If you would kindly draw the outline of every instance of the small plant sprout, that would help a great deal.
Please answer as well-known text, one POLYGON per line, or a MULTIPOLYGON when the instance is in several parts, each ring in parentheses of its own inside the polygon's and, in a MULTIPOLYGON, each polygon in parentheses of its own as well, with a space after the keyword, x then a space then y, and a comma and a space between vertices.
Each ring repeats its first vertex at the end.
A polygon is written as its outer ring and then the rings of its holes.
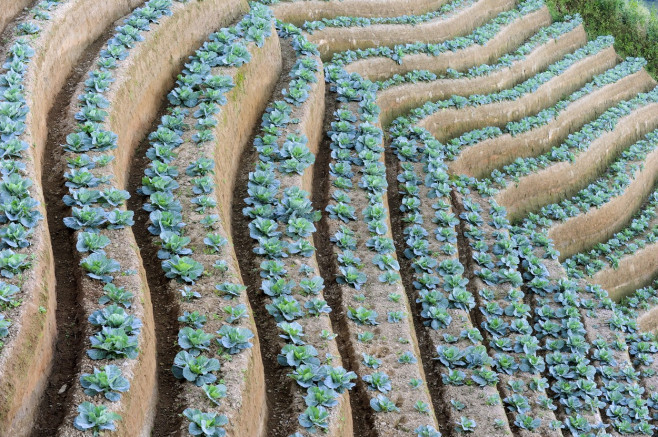
POLYGON ((358 341, 365 343, 368 343, 374 339, 374 335, 371 331, 366 331, 361 333, 357 334, 358 341))
POLYGON ((204 392, 210 401, 218 406, 220 403, 220 399, 227 397, 227 387, 223 384, 211 385, 203 384, 202 388, 204 392))
POLYGON ((183 411, 183 415, 190 421, 188 432, 193 436, 221 437, 225 435, 225 431, 223 427, 228 424, 228 418, 224 415, 219 415, 215 412, 205 413, 197 409, 188 408, 183 411))
POLYGON ((402 296, 398 293, 391 293, 388 295, 388 299, 393 302, 398 303, 401 297, 402 296))
POLYGON ((323 329, 320 334, 320 338, 321 338, 326 341, 332 340, 336 338, 337 336, 337 334, 335 334, 325 329, 323 329))
POLYGON ((186 286, 181 289, 178 290, 181 294, 181 299, 184 301, 190 301, 193 299, 201 298, 201 294, 196 291, 192 290, 192 288, 188 286, 186 286))
POLYGON ((469 418, 463 416, 455 423, 457 424, 456 429, 459 432, 469 433, 474 431, 476 427, 477 426, 475 421, 469 418))
POLYGON ((374 411, 379 412, 387 413, 388 412, 399 412, 399 408, 387 397, 383 395, 379 395, 375 398, 371 399, 370 404, 371 407, 374 411))
POLYGON ((424 425, 417 427, 414 431, 417 435, 417 437, 441 437, 441 433, 432 426, 430 425, 424 425))
POLYGON ((104 405, 95 405, 89 402, 83 402, 78 408, 79 415, 74 419, 74 427, 81 431, 92 431, 96 435, 104 431, 115 431, 116 429, 115 422, 121 419, 121 416, 111 411, 104 405))
POLYGON ((407 351, 401 354, 400 354, 398 358, 398 362, 404 364, 412 364, 417 363, 417 359, 416 358, 411 351, 407 351))
POLYGON ((417 411, 422 414, 429 414, 430 409, 429 408, 429 404, 422 401, 417 401, 414 405, 414 409, 417 411))

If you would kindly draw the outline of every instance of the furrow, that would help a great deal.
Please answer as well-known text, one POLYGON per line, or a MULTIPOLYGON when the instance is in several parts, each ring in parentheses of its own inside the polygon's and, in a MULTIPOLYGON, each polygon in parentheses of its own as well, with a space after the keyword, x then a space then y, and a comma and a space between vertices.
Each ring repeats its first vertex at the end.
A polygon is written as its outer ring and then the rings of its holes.
MULTIPOLYGON (((19 207, 10 223, 14 226, 33 227, 31 238, 19 244, 28 246, 16 251, 18 257, 30 256, 30 264, 19 268, 12 273, 8 270, 2 275, 6 278, 10 274, 20 273, 20 277, 8 278, 7 282, 20 286, 20 301, 12 300, 9 308, 3 307, 1 316, 11 322, 0 355, 0 435, 27 435, 34 423, 41 397, 48 383, 54 356, 57 331, 56 295, 53 253, 46 220, 37 220, 38 215, 45 216, 46 212, 42 181, 42 163, 46 160, 48 132, 46 127, 48 115, 73 67, 87 46, 100 36, 109 23, 130 10, 131 6, 128 2, 109 1, 98 7, 91 7, 88 2, 71 0, 65 3, 50 5, 47 10, 39 7, 33 15, 20 22, 21 28, 6 44, 15 61, 11 71, 2 69, 3 87, 13 84, 22 86, 26 110, 24 130, 17 138, 19 143, 11 145, 3 139, 2 144, 5 163, 11 165, 12 161, 25 159, 25 176, 34 182, 30 189, 30 197, 40 203, 31 205, 28 198, 15 205, 19 207), (85 31, 78 34, 70 31, 75 16, 85 18, 85 31), (34 54, 19 54, 27 40, 34 54), (47 83, 39 79, 49 76, 47 83), (51 51, 53 45, 61 50, 51 51), (28 156, 22 156, 23 147, 28 156)), ((19 234, 15 246, 27 236, 19 234)), ((3 242, 3 250, 12 248, 3 242)))
POLYGON ((151 0, 148 5, 133 12, 104 47, 88 79, 75 90, 67 120, 80 122, 76 128, 69 127, 64 150, 50 161, 50 166, 63 174, 70 192, 61 202, 73 207, 63 222, 74 232, 69 236, 79 242, 76 246, 81 267, 72 269, 80 274, 78 300, 82 313, 81 333, 90 340, 82 340, 89 349, 80 358, 69 393, 70 402, 62 412, 63 421, 56 435, 73 435, 84 429, 90 415, 106 412, 118 413, 123 420, 110 416, 109 425, 116 427, 120 435, 146 435, 150 433, 157 399, 154 326, 149 290, 136 243, 131 230, 132 212, 121 207, 129 196, 123 189, 136 141, 149 126, 159 107, 159 97, 169 85, 183 58, 230 8, 222 1, 187 4, 151 0), (122 374, 126 393, 105 397, 117 401, 98 404, 97 391, 88 389, 89 375, 101 372, 122 374), (186 31, 184 38, 177 37, 176 49, 170 47, 172 35, 195 22, 194 31, 186 31), (166 48, 167 58, 161 57, 166 48))
POLYGON ((324 298, 324 284, 318 268, 312 237, 319 214, 314 211, 308 193, 314 180, 314 160, 319 147, 324 110, 324 76, 317 50, 294 26, 280 28, 283 67, 261 120, 261 130, 256 132, 242 155, 234 197, 233 211, 235 239, 244 241, 237 254, 251 292, 251 299, 268 344, 264 356, 272 362, 280 380, 268 389, 276 398, 269 424, 269 435, 286 436, 296 432, 305 434, 315 432, 319 427, 335 437, 353 435, 353 420, 347 391, 353 385, 350 381, 352 375, 345 370, 328 314, 331 310, 324 298), (316 416, 322 417, 311 424, 316 416))

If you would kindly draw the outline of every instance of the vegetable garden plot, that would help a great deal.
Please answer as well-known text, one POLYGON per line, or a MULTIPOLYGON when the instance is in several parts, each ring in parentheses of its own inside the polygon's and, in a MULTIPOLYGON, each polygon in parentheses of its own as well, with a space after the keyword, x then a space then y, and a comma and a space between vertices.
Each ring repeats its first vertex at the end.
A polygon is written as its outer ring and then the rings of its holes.
MULTIPOLYGON (((578 15, 553 24, 542 0, 302 0, 106 1, 92 9, 84 0, 40 0, 18 16, 0 52, 0 435, 167 435, 277 437, 589 436, 655 435, 658 431, 656 285, 655 203, 658 127, 657 85, 644 70, 644 59, 618 57, 608 36, 588 41, 578 15), (65 85, 74 95, 65 121, 45 121, 51 107, 64 114, 55 98, 65 85), (50 246, 68 242, 74 251, 75 269, 52 258, 50 246), (80 358, 62 367, 59 347, 71 331, 82 335, 69 346, 80 358), (44 153, 46 139, 69 135, 55 153, 44 153), (65 311, 83 315, 76 331, 67 329, 65 311), (79 278, 66 299, 61 292, 66 275, 79 278), (63 221, 70 230, 54 239, 49 225, 63 221), (30 426, 38 409, 40 422, 58 416, 51 424, 30 426), (54 198, 58 183, 68 192, 54 198), (109 22, 129 13, 114 29, 109 22)), ((2 21, 17 14, 6 8, 2 21)))
POLYGON ((443 74, 448 70, 463 70, 478 64, 495 60, 509 51, 508 47, 518 44, 530 37, 542 26, 550 25, 550 16, 541 1, 530 0, 520 4, 514 9, 504 11, 494 18, 476 29, 472 33, 439 43, 414 43, 400 44, 393 47, 376 47, 368 49, 350 50, 333 55, 332 62, 342 64, 349 73, 357 72, 366 79, 374 81, 378 80, 382 81, 418 70, 425 70, 443 74), (488 46, 486 51, 481 46, 488 46))

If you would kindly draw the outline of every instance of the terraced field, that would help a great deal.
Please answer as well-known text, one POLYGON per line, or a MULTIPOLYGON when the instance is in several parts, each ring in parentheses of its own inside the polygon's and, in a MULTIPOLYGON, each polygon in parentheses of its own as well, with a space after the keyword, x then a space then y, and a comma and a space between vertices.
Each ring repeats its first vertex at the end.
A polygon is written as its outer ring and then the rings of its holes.
POLYGON ((0 0, 0 436, 125 436, 292 437, 585 436, 658 435, 658 83, 645 71, 645 59, 618 57, 611 36, 588 40, 579 15, 555 23, 542 0, 188 0, 0 0))

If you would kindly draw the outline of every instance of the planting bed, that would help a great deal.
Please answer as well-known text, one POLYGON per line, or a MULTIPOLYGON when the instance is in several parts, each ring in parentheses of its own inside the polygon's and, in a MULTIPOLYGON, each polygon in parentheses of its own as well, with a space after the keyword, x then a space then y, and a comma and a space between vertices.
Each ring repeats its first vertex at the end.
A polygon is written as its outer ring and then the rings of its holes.
POLYGON ((150 436, 267 437, 612 436, 658 435, 658 85, 645 70, 645 59, 618 57, 611 37, 588 38, 578 15, 554 23, 543 0, 106 0, 0 1, 0 436, 150 436))

